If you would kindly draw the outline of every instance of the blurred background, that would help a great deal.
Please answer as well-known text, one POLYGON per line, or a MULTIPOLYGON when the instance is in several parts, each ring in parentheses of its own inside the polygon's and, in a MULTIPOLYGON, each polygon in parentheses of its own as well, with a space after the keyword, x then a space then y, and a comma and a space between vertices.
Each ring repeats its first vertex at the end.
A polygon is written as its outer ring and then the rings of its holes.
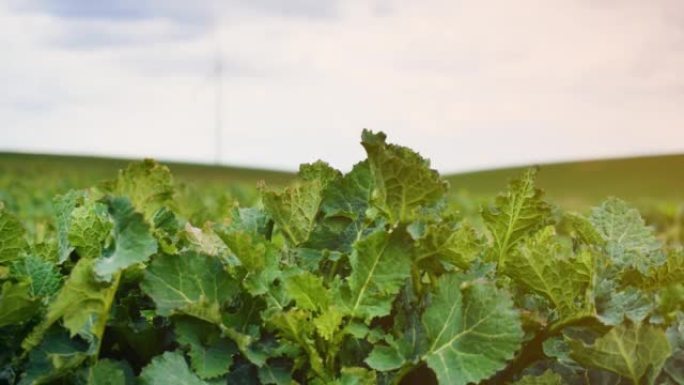
POLYGON ((0 166, 5 200, 19 199, 22 182, 35 191, 29 175, 40 176, 39 184, 51 192, 109 177, 130 160, 151 157, 170 163, 179 180, 225 188, 226 183, 241 182, 252 187, 260 178, 276 184, 287 182, 300 163, 322 159, 345 171, 365 156, 359 142, 362 127, 386 132, 391 142, 409 146, 432 160, 432 165, 450 178, 453 191, 485 197, 501 190, 520 165, 541 164, 540 185, 563 204, 580 208, 608 195, 618 195, 634 201, 684 201, 684 41, 684 3, 678 0, 441 1, 373 0, 266 0, 188 1, 166 0, 0 0, 0 166))

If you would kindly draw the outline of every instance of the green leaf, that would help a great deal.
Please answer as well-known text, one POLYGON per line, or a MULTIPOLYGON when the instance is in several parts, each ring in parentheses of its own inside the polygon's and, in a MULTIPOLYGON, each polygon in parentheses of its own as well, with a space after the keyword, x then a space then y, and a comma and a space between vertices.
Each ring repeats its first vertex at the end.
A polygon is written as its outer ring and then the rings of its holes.
POLYGON ((228 247, 233 256, 231 260, 235 260, 239 261, 240 269, 238 269, 243 285, 251 295, 262 295, 268 292, 270 284, 280 275, 278 267, 279 252, 275 246, 259 235, 254 235, 242 230, 239 231, 219 232, 219 235, 228 247))
POLYGON ((237 294, 237 287, 218 259, 190 252, 179 255, 160 255, 155 258, 147 269, 141 286, 144 292, 154 300, 158 314, 162 316, 169 316, 175 314, 186 314, 217 325, 221 325, 221 307, 237 294))
POLYGON ((468 222, 464 221, 455 226, 446 222, 437 223, 428 225, 425 229, 425 234, 418 241, 417 254, 416 260, 421 260, 429 258, 435 258, 446 263, 466 270, 474 260, 479 257, 484 246, 484 242, 477 234, 474 228, 468 222))
POLYGON ((214 326, 199 320, 190 318, 179 318, 175 320, 175 330, 178 342, 183 345, 187 345, 190 349, 189 354, 193 370, 197 373, 199 377, 206 380, 218 377, 227 374, 233 362, 233 355, 237 352, 237 348, 233 342, 222 337, 219 329, 214 326))
POLYGON ((321 315, 314 319, 314 324, 319 335, 326 341, 331 341, 333 337, 340 327, 344 316, 343 312, 337 306, 331 306, 326 308, 321 315))
POLYGON ((157 242, 150 232, 149 227, 141 215, 135 212, 133 207, 127 199, 123 198, 112 198, 109 203, 110 213, 115 222, 114 237, 114 250, 101 258, 98 259, 95 265, 95 270, 99 277, 109 281, 114 274, 138 263, 142 263, 148 261, 150 256, 157 252, 157 242))
POLYGON ((73 209, 71 213, 70 224, 68 231, 68 240, 71 246, 75 247, 79 255, 86 258, 95 258, 101 255, 104 242, 109 235, 113 226, 107 215, 107 207, 99 203, 90 202, 82 206, 73 209))
POLYGON ((336 382, 340 385, 373 385, 377 384, 376 376, 375 372, 367 370, 368 369, 357 367, 346 367, 341 369, 341 375, 340 380, 336 382))
POLYGON ((25 322, 35 315, 40 309, 37 299, 30 294, 31 291, 29 283, 21 283, 3 282, 0 294, 0 327, 25 322))
POLYGON ((284 233, 292 244, 298 245, 308 240, 310 234, 313 229, 315 219, 318 212, 322 197, 323 186, 321 180, 310 180, 312 181, 299 182, 281 191, 268 190, 262 191, 262 198, 265 209, 271 216, 276 224, 284 233))
POLYGON ((227 246, 215 232, 208 225, 203 228, 198 228, 194 227, 189 223, 187 223, 182 233, 183 238, 189 243, 189 248, 197 253, 219 257, 227 250, 227 246))
POLYGON ((140 375, 140 379, 141 385, 210 385, 202 380, 195 374, 191 371, 181 353, 175 352, 165 352, 164 354, 153 359, 151 363, 144 367, 140 375))
POLYGON ((297 306, 304 309, 313 311, 326 309, 330 304, 331 299, 328 290, 323 285, 323 281, 322 277, 318 277, 307 271, 302 271, 291 274, 284 279, 284 286, 288 296, 296 302, 297 306))
POLYGON ((101 282, 96 279, 93 270, 93 260, 81 259, 75 266, 61 290, 50 304, 45 318, 42 323, 37 326, 22 345, 24 349, 29 350, 38 344, 41 340, 45 331, 57 321, 62 320, 63 326, 69 330, 72 337, 78 335, 87 340, 98 344, 102 337, 109 313, 118 285, 118 279, 111 283, 101 282))
POLYGON ((81 381, 82 385, 134 385, 134 378, 131 368, 120 362, 107 359, 103 360, 98 360, 97 363, 82 370, 81 375, 81 381))
POLYGON ((0 264, 14 261, 18 259, 26 248, 25 231, 22 225, 16 217, 8 212, 0 205, 0 264))
POLYGON ((153 160, 146 158, 143 162, 133 163, 129 165, 127 169, 120 171, 113 190, 114 195, 127 197, 135 208, 135 210, 143 214, 146 220, 152 222, 155 213, 161 208, 172 204, 172 200, 174 192, 172 175, 167 167, 159 164, 153 160))
POLYGON ((54 209, 56 217, 57 236, 58 246, 58 261, 60 264, 66 261, 74 248, 70 243, 68 237, 69 229, 71 225, 71 213, 84 198, 85 194, 81 191, 72 190, 63 195, 55 197, 54 202, 54 209))
POLYGON ((571 255, 571 250, 563 247, 556 238, 554 227, 549 226, 523 241, 517 251, 509 253, 504 272, 521 285, 532 292, 543 296, 549 300, 558 314, 560 321, 589 315, 593 313, 592 302, 588 300, 588 290, 593 281, 594 269, 592 254, 587 251, 582 251, 575 256, 571 255))
POLYGON ((289 385, 294 384, 292 379, 290 366, 283 363, 279 363, 269 362, 258 369, 258 376, 262 385, 289 385))
POLYGON ((379 371, 389 371, 398 369, 406 363, 406 360, 395 347, 390 346, 376 345, 373 349, 368 357, 363 361, 372 369, 379 371))
POLYGON ((635 288, 631 287, 621 291, 608 283, 604 293, 600 286, 596 298, 597 317, 603 324, 612 326, 621 324, 627 319, 635 323, 639 323, 645 319, 654 310, 655 304, 652 298, 645 293, 635 288))
POLYGON ((307 361, 311 368, 318 376, 325 377, 325 371, 323 367, 323 362, 316 348, 313 336, 314 332, 314 327, 309 319, 310 315, 307 311, 300 309, 292 309, 287 311, 273 314, 269 320, 270 325, 276 329, 280 337, 295 343, 305 352, 307 361))
POLYGON ((527 375, 523 377, 519 380, 512 384, 516 385, 564 385, 564 381, 560 375, 550 370, 547 370, 542 374, 538 376, 527 375))
POLYGON ((597 230, 604 238, 606 251, 615 265, 621 268, 634 268, 643 274, 647 274, 649 269, 655 266, 662 265, 667 258, 661 250, 661 243, 657 239, 652 228, 646 226, 638 211, 628 206, 625 202, 615 198, 610 198, 597 208, 593 209, 590 220, 597 230))
POLYGON ((448 188, 448 184, 440 178, 438 172, 430 168, 430 162, 415 152, 405 147, 386 143, 386 136, 383 132, 375 133, 364 129, 362 136, 362 144, 366 151, 374 183, 374 189, 372 195, 372 203, 389 218, 390 223, 394 224, 400 222, 407 223, 415 219, 419 208, 432 206, 443 198, 448 188))
POLYGON ((352 271, 347 280, 346 304, 351 314, 367 320, 389 314, 392 302, 404 282, 410 275, 410 269, 411 263, 409 245, 407 237, 397 231, 391 234, 382 231, 378 231, 355 243, 353 251, 349 258, 352 271))
POLYGON ((629 379, 636 385, 644 378, 649 370, 658 373, 670 354, 671 348, 665 333, 655 326, 636 324, 616 326, 603 336, 595 340, 593 344, 588 345, 581 341, 572 339, 568 341, 571 348, 571 357, 582 365, 607 370, 620 375, 629 379))
POLYGON ((482 215, 486 226, 489 230, 494 240, 494 253, 493 258, 498 264, 501 270, 504 266, 510 250, 524 237, 538 230, 546 225, 551 211, 550 207, 542 198, 543 192, 534 186, 536 174, 536 169, 528 169, 519 179, 515 179, 510 183, 506 192, 497 196, 495 203, 483 210, 482 215))
POLYGON ((362 220, 369 206, 373 185, 372 175, 367 161, 363 161, 355 165, 352 170, 341 178, 335 180, 329 184, 324 193, 323 200, 321 204, 321 210, 327 218, 334 217, 345 217, 355 221, 362 220))
POLYGON ((423 358, 435 373, 440 384, 464 385, 470 383, 476 383, 490 377, 503 367, 519 348, 523 336, 518 312, 514 309, 512 301, 507 294, 498 289, 492 284, 479 279, 465 282, 464 277, 454 274, 448 274, 441 277, 437 283, 437 293, 423 315, 423 322, 430 346, 423 358))
POLYGON ((87 344, 70 338, 62 329, 55 328, 47 332, 41 344, 30 352, 27 367, 20 380, 18 385, 32 385, 45 384, 63 377, 71 373, 71 371, 79 366, 86 360, 89 355, 87 344))
POLYGON ((53 262, 47 261, 40 257, 33 255, 29 255, 17 261, 12 266, 12 276, 17 279, 25 281, 29 284, 29 294, 33 297, 49 297, 55 294, 59 289, 61 282, 61 275, 57 269, 57 267, 53 262))

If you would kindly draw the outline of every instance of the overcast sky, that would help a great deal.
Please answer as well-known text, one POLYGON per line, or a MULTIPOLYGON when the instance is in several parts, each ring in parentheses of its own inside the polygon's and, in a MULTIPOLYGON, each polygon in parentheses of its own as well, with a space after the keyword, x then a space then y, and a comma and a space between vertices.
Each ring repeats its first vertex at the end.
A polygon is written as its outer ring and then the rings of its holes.
POLYGON ((87 154, 213 162, 215 149, 216 57, 223 63, 222 146, 221 162, 228 164, 294 169, 300 163, 322 158, 345 170, 364 155, 359 143, 361 128, 384 130, 393 142, 409 145, 433 160, 434 167, 447 172, 539 162, 657 153, 684 153, 684 1, 678 0, 425 0, 229 0, 225 1, 129 0, 0 0, 0 151, 18 151, 87 154))

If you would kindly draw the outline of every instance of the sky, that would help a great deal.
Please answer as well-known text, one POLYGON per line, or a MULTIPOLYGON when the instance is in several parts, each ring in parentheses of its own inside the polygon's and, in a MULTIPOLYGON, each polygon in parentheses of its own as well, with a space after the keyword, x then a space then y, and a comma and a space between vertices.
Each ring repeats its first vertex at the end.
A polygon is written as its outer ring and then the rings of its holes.
POLYGON ((536 163, 667 153, 684 153, 684 3, 680 0, 422 0, 191 0, 0 0, 0 151, 80 154, 212 163, 218 160, 223 164, 292 170, 302 163, 322 159, 345 171, 364 156, 359 137, 363 128, 387 132, 389 141, 410 146, 432 160, 432 166, 446 173, 536 163), (216 126, 220 126, 220 147, 216 142, 216 126))

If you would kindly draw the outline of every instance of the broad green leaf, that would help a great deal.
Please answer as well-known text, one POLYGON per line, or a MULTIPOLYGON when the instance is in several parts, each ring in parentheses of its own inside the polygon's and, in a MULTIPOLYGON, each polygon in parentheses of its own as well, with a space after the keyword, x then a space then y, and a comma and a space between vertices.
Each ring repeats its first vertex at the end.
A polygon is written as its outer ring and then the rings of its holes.
POLYGON ((80 378, 82 385, 134 385, 134 378, 131 368, 120 362, 107 359, 102 360, 98 360, 97 363, 82 370, 80 378))
POLYGON ((217 325, 221 325, 221 309, 224 304, 237 295, 237 288, 235 283, 217 258, 187 252, 180 255, 160 255, 155 258, 145 272, 144 281, 140 284, 143 291, 153 299, 156 305, 157 313, 162 316, 169 316, 175 314, 186 314, 217 325))
POLYGON ((75 247, 79 255, 86 258, 95 258, 100 256, 105 241, 110 234, 112 228, 112 224, 108 217, 106 206, 99 203, 90 202, 74 209, 71 213, 70 224, 68 231, 68 240, 71 246, 75 247))
POLYGON ((307 164, 301 164, 299 168, 298 177, 305 181, 319 181, 324 188, 333 182, 342 177, 342 174, 324 161, 319 160, 315 162, 307 164))
POLYGON ((127 197, 135 208, 135 210, 143 214, 146 220, 151 222, 156 212, 163 207, 170 205, 174 194, 173 183, 173 179, 168 168, 150 159, 146 159, 143 161, 129 165, 127 169, 119 171, 113 191, 114 195, 127 197))
POLYGON ((350 313, 354 316, 369 320, 373 318, 389 314, 392 302, 404 282, 410 275, 410 268, 411 264, 409 244, 405 236, 397 231, 391 234, 382 231, 378 231, 355 243, 353 251, 349 258, 352 271, 347 279, 348 291, 346 298, 346 304, 350 313))
POLYGON ((71 338, 61 329, 55 328, 47 332, 41 344, 29 353, 27 368, 21 377, 18 385, 31 385, 46 384, 70 374, 72 370, 81 365, 89 356, 88 345, 80 341, 71 338))
POLYGON ((580 214, 571 212, 564 214, 563 219, 569 231, 570 235, 587 245, 605 246, 605 241, 603 237, 594 226, 589 219, 580 214))
POLYGON ((603 369, 623 376, 631 380, 634 385, 640 384, 651 368, 657 374, 670 354, 671 348, 665 333, 657 327, 649 325, 632 324, 616 326, 603 336, 595 340, 593 344, 588 345, 579 340, 569 340, 571 351, 571 357, 582 365, 603 369))
POLYGON ((564 385, 564 381, 560 375, 550 370, 547 370, 542 374, 538 376, 527 375, 523 377, 519 380, 512 384, 514 385, 564 385))
POLYGON ((72 337, 78 335, 87 340, 98 344, 102 337, 109 313, 118 285, 118 279, 111 283, 101 282, 96 279, 93 269, 93 260, 81 259, 75 266, 62 288, 57 295, 54 301, 50 303, 44 321, 36 327, 32 333, 24 342, 22 346, 27 350, 37 345, 41 340, 44 332, 57 321, 62 320, 63 326, 69 330, 72 337))
POLYGON ((69 229, 71 225, 71 213, 84 198, 84 192, 72 190, 63 195, 57 196, 54 200, 54 207, 57 231, 58 251, 58 262, 61 263, 65 262, 74 248, 70 243, 68 237, 69 229))
POLYGON ((490 377, 503 367, 519 348, 523 336, 518 313, 514 308, 511 300, 506 293, 498 289, 492 284, 479 279, 472 281, 465 281, 463 277, 455 274, 447 274, 437 281, 437 291, 423 316, 423 322, 430 346, 423 358, 435 373, 440 384, 461 385, 479 382, 490 377))
POLYGON ((436 170, 430 168, 430 162, 415 152, 405 147, 386 143, 386 136, 383 132, 375 133, 364 129, 362 136, 362 144, 366 151, 374 183, 374 189, 372 195, 372 202, 380 211, 386 215, 392 224, 400 222, 407 223, 415 219, 419 208, 431 206, 444 197, 449 185, 441 178, 436 170))
POLYGON ((652 313, 655 307, 655 302, 648 294, 633 287, 629 287, 624 290, 620 290, 614 286, 610 285, 611 282, 605 282, 608 286, 604 289, 601 284, 597 289, 596 300, 596 309, 597 317, 603 324, 613 326, 621 324, 627 319, 635 323, 639 323, 652 313))
POLYGON ((198 228, 194 227, 189 223, 187 223, 182 233, 183 238, 189 243, 190 249, 198 253, 218 257, 225 253, 227 249, 226 244, 221 239, 210 227, 206 226, 203 228, 198 228))
POLYGON ((287 237, 292 244, 298 245, 308 240, 310 234, 313 229, 315 219, 318 212, 322 197, 323 186, 321 180, 312 180, 297 183, 280 191, 268 190, 262 191, 262 198, 265 209, 270 214, 274 221, 287 237))
POLYGON ((528 169, 520 178, 512 181, 509 185, 505 193, 498 195, 494 203, 483 210, 482 214, 484 221, 494 240, 494 247, 493 258, 499 265, 500 270, 504 267, 510 250, 524 237, 545 226, 551 211, 550 207, 542 198, 543 193, 534 186, 536 174, 536 169, 528 169))
POLYGON ((177 352, 165 352, 164 354, 153 359, 151 363, 144 367, 139 377, 141 385, 210 385, 202 380, 194 373, 190 369, 182 354, 177 352))
POLYGON ((0 327, 24 322, 28 320, 36 314, 40 310, 40 306, 36 298, 30 294, 31 290, 29 284, 25 282, 21 283, 3 282, 0 294, 0 327))
POLYGON ((26 246, 25 231, 22 225, 16 217, 5 210, 0 203, 0 264, 11 262, 19 259, 26 246))
POLYGON ((136 264, 146 262, 152 254, 157 253, 157 243, 141 214, 136 213, 130 202, 124 198, 112 198, 109 203, 110 213, 115 222, 114 235, 114 249, 98 260, 95 265, 95 270, 98 276, 105 280, 111 280, 114 274, 136 264))
POLYGON ((593 210, 590 220, 606 242, 605 247, 606 251, 615 265, 621 268, 634 268, 643 274, 647 274, 650 268, 663 264, 667 258, 661 250, 661 243, 656 239, 653 229, 646 226, 638 211, 619 199, 611 198, 593 210))
POLYGON ((325 191, 321 205, 321 210, 326 217, 345 217, 355 221, 362 220, 369 206, 373 185, 373 181, 369 166, 366 160, 355 165, 351 171, 340 178, 329 184, 325 191))
POLYGON ((183 345, 189 346, 189 355, 192 368, 199 377, 206 380, 219 377, 227 373, 233 362, 233 355, 237 352, 237 348, 233 342, 221 336, 220 330, 215 326, 196 319, 188 318, 179 318, 175 320, 175 332, 179 343, 183 345))
POLYGON ((646 276, 642 279, 635 282, 639 287, 648 290, 655 290, 675 284, 684 282, 684 250, 680 249, 674 249, 669 251, 668 249, 667 258, 664 264, 657 266, 652 266, 646 276))
POLYGON ((441 223, 431 224, 425 228, 425 235, 418 240, 417 255, 416 259, 418 261, 429 258, 436 258, 440 261, 466 270, 474 260, 479 257, 484 247, 484 242, 477 234, 475 230, 469 223, 464 221, 456 226, 443 222, 441 223))
POLYGON ((391 346, 376 345, 364 362, 371 368, 378 371, 389 371, 398 369, 406 363, 406 360, 396 348, 391 346))
POLYGON ((284 281, 284 287, 289 297, 293 299, 299 308, 314 311, 327 309, 330 304, 331 300, 329 292, 323 285, 323 278, 316 276, 309 272, 303 271, 288 275, 284 281))
POLYGON ((262 295, 268 292, 270 284, 280 275, 278 267, 279 252, 275 246, 259 235, 251 234, 245 231, 232 231, 218 234, 228 247, 229 251, 232 255, 227 264, 236 264, 235 259, 240 266, 238 271, 244 287, 253 295, 262 295))
POLYGON ((523 240, 519 248, 508 255, 504 271, 508 275, 521 285, 532 292, 543 296, 550 301, 558 315, 559 321, 588 315, 592 313, 592 304, 587 297, 587 292, 593 280, 593 268, 592 253, 583 251, 572 257, 570 249, 562 247, 557 238, 553 227, 549 226, 530 237, 523 240))
POLYGON ((59 289, 61 282, 61 276, 55 264, 40 257, 33 255, 28 255, 12 264, 12 276, 20 280, 25 281, 29 284, 29 294, 33 297, 48 297, 54 295, 59 289))

